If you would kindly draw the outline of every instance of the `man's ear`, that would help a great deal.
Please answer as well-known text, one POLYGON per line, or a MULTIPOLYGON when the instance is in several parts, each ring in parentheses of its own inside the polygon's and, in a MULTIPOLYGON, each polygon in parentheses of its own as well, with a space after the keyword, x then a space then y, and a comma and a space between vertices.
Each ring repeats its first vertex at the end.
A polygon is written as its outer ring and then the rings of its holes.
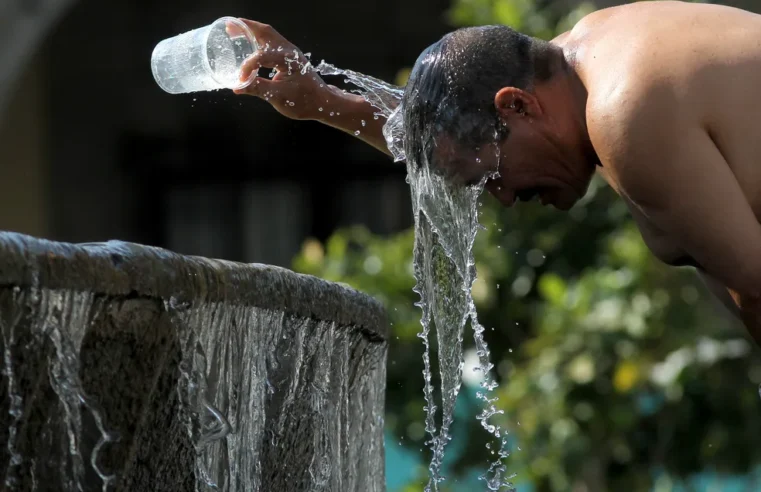
POLYGON ((539 117, 542 113, 541 107, 536 97, 532 94, 521 89, 513 87, 504 87, 498 91, 495 97, 494 102, 496 110, 504 120, 508 120, 518 117, 539 117))

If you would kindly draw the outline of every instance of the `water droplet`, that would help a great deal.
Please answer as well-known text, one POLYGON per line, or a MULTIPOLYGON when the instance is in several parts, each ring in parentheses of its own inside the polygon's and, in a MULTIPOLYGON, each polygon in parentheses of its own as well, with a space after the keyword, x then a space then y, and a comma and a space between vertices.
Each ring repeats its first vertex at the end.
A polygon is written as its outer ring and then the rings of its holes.
POLYGON ((359 136, 361 132, 358 130, 354 132, 355 137, 356 136, 359 136))
POLYGON ((323 112, 323 108, 321 107, 319 107, 318 110, 319 112, 323 112))

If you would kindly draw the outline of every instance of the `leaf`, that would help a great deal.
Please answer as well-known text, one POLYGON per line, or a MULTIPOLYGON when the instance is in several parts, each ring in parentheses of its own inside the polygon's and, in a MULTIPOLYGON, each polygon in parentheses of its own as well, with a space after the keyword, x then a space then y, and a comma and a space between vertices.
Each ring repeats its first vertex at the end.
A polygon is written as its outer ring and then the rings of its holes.
POLYGON ((494 18, 498 23, 520 30, 523 24, 524 12, 519 3, 514 0, 497 0, 494 6, 494 18))
POLYGON ((561 306, 564 302, 566 294, 566 284, 560 276, 550 273, 546 273, 540 277, 538 284, 539 291, 544 298, 545 299, 556 306, 561 306))

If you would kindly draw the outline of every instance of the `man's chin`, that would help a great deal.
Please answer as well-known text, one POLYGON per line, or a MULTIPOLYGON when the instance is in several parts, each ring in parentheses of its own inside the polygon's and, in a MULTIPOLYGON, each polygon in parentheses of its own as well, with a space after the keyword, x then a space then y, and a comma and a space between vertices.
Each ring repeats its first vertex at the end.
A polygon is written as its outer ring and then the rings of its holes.
POLYGON ((572 203, 553 203, 550 205, 561 211, 567 212, 568 211, 572 208, 575 203, 576 202, 572 203))
POLYGON ((569 193, 555 193, 548 196, 542 200, 542 204, 546 206, 549 205, 561 211, 568 211, 578 202, 579 198, 575 194, 569 193))
POLYGON ((507 193, 496 195, 492 193, 502 206, 509 208, 515 205, 517 198, 514 193, 507 194, 507 193))

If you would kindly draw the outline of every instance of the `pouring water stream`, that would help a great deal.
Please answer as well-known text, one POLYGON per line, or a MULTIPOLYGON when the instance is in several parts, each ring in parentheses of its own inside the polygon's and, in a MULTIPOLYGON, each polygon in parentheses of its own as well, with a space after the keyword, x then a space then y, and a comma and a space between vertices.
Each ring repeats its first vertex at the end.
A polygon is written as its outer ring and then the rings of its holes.
MULTIPOLYGON (((428 443, 432 452, 426 492, 437 492, 443 479, 441 468, 447 443, 451 440, 450 429, 454 416, 454 407, 461 386, 464 361, 462 344, 466 325, 470 322, 479 361, 477 369, 482 375, 481 390, 476 394, 483 403, 483 410, 477 417, 484 429, 499 443, 496 447, 487 443, 487 448, 496 450, 497 458, 482 477, 489 490, 514 490, 504 460, 508 457, 506 431, 489 421, 492 417, 503 412, 496 407, 497 398, 492 395, 498 385, 491 374, 493 369, 483 327, 479 322, 471 290, 476 274, 473 246, 480 225, 478 221, 478 198, 483 190, 487 175, 475 186, 461 186, 453 184, 432 170, 429 162, 413 162, 405 157, 404 144, 403 110, 399 104, 404 94, 404 89, 352 71, 340 69, 323 61, 314 70, 322 75, 339 75, 345 77, 345 81, 359 87, 358 92, 379 112, 375 114, 387 119, 383 132, 389 149, 397 162, 406 160, 411 191, 415 230, 414 262, 415 290, 421 298, 418 304, 422 311, 420 337, 424 346, 424 366, 425 428, 430 437, 428 443), (437 405, 434 396, 430 356, 431 350, 430 334, 435 326, 440 368, 441 426, 436 428, 437 405)), ((499 156, 495 149, 495 169, 499 156)), ((302 70, 312 67, 308 64, 302 70)))

